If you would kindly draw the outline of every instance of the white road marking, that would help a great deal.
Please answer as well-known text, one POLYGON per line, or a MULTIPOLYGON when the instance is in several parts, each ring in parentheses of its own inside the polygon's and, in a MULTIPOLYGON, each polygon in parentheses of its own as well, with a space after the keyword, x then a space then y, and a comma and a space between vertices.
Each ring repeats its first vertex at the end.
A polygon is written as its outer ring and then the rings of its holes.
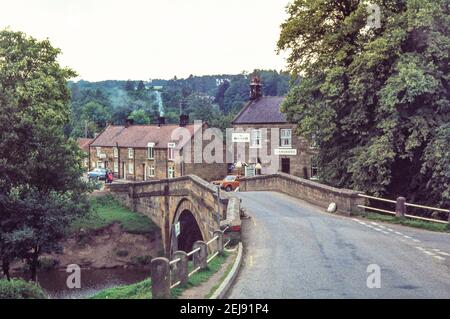
POLYGON ((436 252, 440 252, 440 250, 438 249, 431 249, 436 252))
POLYGON ((394 230, 389 228, 387 228, 388 231, 393 232, 394 232, 394 230))
POLYGON ((379 224, 375 222, 371 222, 371 224, 376 225, 377 225, 379 224))
POLYGON ((412 238, 414 239, 411 239, 415 242, 422 242, 420 240, 412 238))
POLYGON ((445 256, 450 256, 450 254, 445 252, 440 251, 437 253, 445 256))
POLYGON ((412 237, 405 235, 403 237, 408 239, 412 239, 412 237))
POLYGON ((431 252, 424 250, 423 251, 424 253, 431 256, 435 256, 435 254, 431 252))
POLYGON ((416 248, 423 251, 426 250, 422 247, 418 246, 414 247, 416 248))
POLYGON ((395 234, 399 235, 403 235, 401 236, 405 235, 401 233, 402 232, 395 231, 395 234))

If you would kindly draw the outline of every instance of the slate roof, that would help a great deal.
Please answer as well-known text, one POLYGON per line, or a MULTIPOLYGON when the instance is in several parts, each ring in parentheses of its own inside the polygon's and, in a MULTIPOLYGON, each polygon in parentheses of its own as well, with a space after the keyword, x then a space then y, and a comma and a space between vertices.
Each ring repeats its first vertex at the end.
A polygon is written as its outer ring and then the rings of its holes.
POLYGON ((272 123, 287 123, 286 119, 285 114, 281 113, 280 108, 281 104, 285 97, 271 96, 265 96, 267 97, 262 97, 254 101, 250 101, 238 114, 233 121, 232 124, 249 124, 272 123))
POLYGON ((81 150, 82 150, 87 153, 89 152, 89 143, 93 141, 93 139, 91 138, 78 138, 77 141, 77 143, 81 150))
MULTIPOLYGON (((105 128, 94 140, 90 146, 95 147, 114 147, 118 142, 119 147, 142 148, 146 148, 149 143, 155 143, 155 148, 167 148, 167 144, 175 141, 171 139, 172 132, 181 127, 176 124, 168 124, 159 126, 155 125, 132 125, 128 126, 120 125, 111 125, 105 128)), ((194 125, 186 125, 185 128, 190 132, 191 137, 195 134, 194 129, 199 130, 201 126, 194 127, 194 125)))

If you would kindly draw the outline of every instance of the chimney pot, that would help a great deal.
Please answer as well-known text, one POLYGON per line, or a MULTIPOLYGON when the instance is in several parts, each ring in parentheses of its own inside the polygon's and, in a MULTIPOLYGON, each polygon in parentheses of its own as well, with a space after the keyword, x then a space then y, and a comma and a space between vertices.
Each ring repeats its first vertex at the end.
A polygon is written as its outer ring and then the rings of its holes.
POLYGON ((259 99, 262 95, 261 88, 261 81, 259 76, 253 76, 252 81, 250 85, 250 98, 251 100, 255 100, 259 99))
POLYGON ((188 124, 189 120, 189 116, 187 115, 180 115, 180 120, 179 125, 180 127, 184 127, 188 124))

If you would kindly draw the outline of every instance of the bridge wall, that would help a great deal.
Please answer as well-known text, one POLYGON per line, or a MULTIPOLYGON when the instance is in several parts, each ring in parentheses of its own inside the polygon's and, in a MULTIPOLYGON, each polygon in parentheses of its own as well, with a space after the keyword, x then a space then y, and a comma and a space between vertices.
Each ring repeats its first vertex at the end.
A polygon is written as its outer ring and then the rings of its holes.
POLYGON ((319 183, 280 172, 280 173, 269 175, 262 175, 251 177, 241 179, 240 186, 240 191, 274 191, 281 192, 308 202, 321 207, 327 208, 329 204, 333 202, 337 204, 337 210, 342 213, 349 214, 357 210, 357 205, 364 205, 365 199, 358 196, 358 192, 346 189, 340 189, 325 185, 319 183))
POLYGON ((205 241, 209 241, 213 236, 213 232, 226 224, 233 225, 240 224, 240 201, 233 196, 222 191, 220 194, 220 222, 218 219, 217 213, 218 209, 217 204, 217 188, 200 178, 194 175, 189 175, 176 178, 154 181, 148 181, 120 184, 115 184, 107 185, 106 189, 110 191, 113 196, 130 209, 141 213, 147 216, 161 228, 166 254, 170 248, 170 233, 175 216, 183 210, 188 209, 194 216, 198 224, 205 241))

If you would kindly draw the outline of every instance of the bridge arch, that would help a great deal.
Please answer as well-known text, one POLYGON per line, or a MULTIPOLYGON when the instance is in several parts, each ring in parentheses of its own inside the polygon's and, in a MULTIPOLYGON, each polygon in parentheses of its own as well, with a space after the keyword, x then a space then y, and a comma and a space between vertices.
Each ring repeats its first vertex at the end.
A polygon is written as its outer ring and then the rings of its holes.
POLYGON ((171 225, 175 225, 178 221, 180 224, 180 233, 178 237, 175 238, 174 227, 171 227, 170 235, 171 251, 180 250, 188 252, 192 250, 192 246, 196 240, 207 240, 208 237, 202 225, 200 217, 192 202, 188 198, 184 198, 178 203, 171 225))

